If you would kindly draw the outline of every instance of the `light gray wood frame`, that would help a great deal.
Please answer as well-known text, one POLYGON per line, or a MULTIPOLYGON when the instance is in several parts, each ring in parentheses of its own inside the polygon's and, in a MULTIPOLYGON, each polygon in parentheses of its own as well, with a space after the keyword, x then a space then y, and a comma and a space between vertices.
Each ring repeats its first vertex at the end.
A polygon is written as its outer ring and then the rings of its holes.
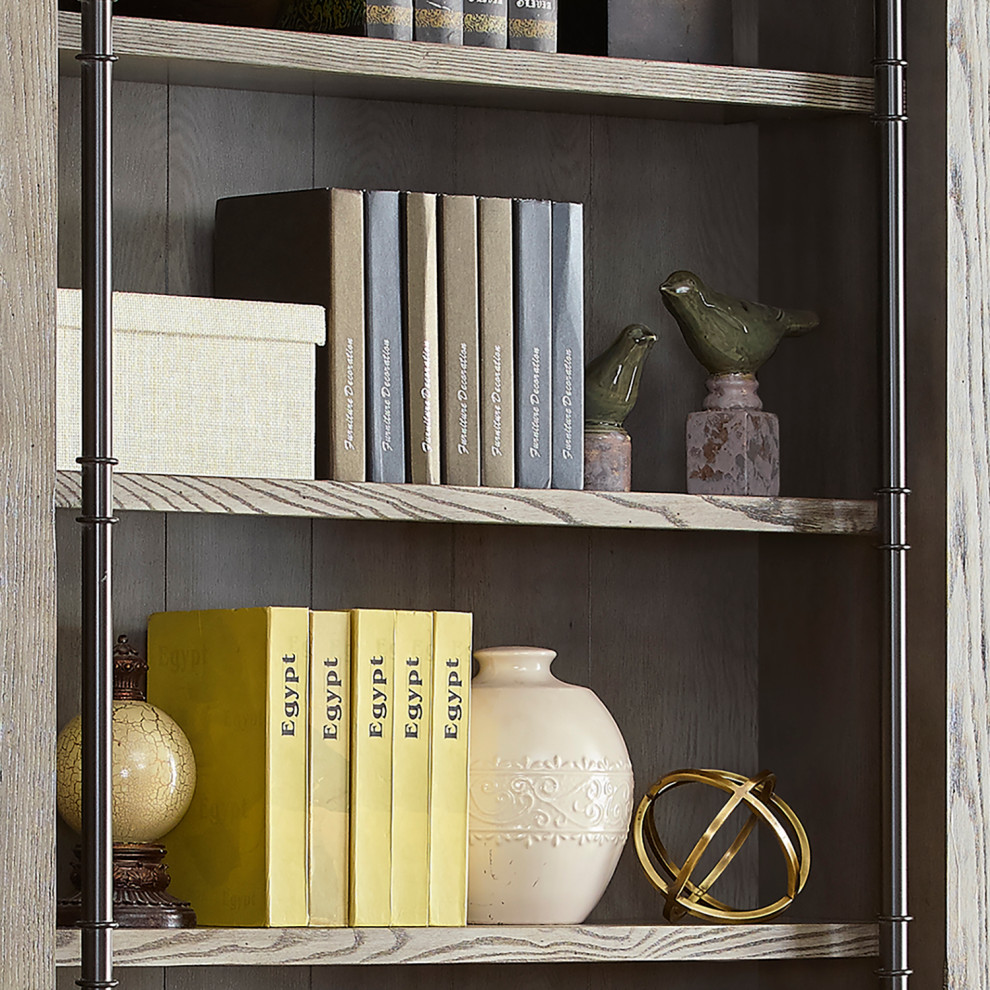
POLYGON ((0 861, 3 865, 3 895, 0 902, 0 986, 42 988, 54 984, 54 942, 52 925, 54 852, 54 700, 55 611, 53 505, 54 432, 53 353, 55 262, 55 0, 32 4, 5 4, 0 12, 5 44, 0 70, 0 262, 0 502, 0 806, 0 861))

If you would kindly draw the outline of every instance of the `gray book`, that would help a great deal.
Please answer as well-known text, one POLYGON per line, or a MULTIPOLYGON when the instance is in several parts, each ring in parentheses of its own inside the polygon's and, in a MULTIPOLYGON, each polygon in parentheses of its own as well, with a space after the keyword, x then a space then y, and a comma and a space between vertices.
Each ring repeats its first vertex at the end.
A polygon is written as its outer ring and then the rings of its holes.
POLYGON ((371 37, 409 40, 413 39, 413 0, 284 0, 275 26, 284 29, 314 32, 365 35, 371 37))
POLYGON ((406 482, 402 331, 402 282, 399 193, 395 191, 365 191, 365 260, 367 421, 368 477, 371 481, 397 483, 406 482))
POLYGON ((554 488, 579 490, 583 488, 584 410, 584 286, 583 207, 581 203, 552 203, 551 347, 552 351, 552 484, 554 488))
POLYGON ((480 428, 480 409, 477 204, 474 196, 444 195, 440 197, 441 353, 441 399, 442 475, 444 484, 474 486, 481 485, 480 428))
POLYGON ((503 49, 507 48, 508 39, 507 32, 507 8, 511 0, 463 0, 464 10, 463 44, 469 46, 503 49))
POLYGON ((548 201, 516 200, 514 222, 515 266, 514 293, 515 297, 516 373, 516 486, 522 488, 549 488, 551 483, 551 431, 552 427, 551 358, 551 205, 548 201))
POLYGON ((463 0, 414 0, 414 40, 453 45, 463 45, 463 0))
POLYGON ((510 7, 508 18, 508 48, 515 49, 549 52, 556 52, 557 44, 557 0, 508 0, 510 7))

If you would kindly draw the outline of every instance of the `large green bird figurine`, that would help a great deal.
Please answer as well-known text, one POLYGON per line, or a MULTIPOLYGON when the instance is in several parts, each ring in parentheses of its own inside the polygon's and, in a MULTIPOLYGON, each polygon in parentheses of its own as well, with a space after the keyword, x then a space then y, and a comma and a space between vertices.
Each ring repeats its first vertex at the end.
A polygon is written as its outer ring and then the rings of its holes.
POLYGON ((688 271, 677 271, 670 275, 659 288, 663 302, 678 324, 688 345, 701 364, 713 375, 737 373, 752 374, 770 357, 783 337, 801 335, 820 323, 815 312, 799 310, 785 310, 755 302, 749 302, 709 289, 698 276, 688 271))

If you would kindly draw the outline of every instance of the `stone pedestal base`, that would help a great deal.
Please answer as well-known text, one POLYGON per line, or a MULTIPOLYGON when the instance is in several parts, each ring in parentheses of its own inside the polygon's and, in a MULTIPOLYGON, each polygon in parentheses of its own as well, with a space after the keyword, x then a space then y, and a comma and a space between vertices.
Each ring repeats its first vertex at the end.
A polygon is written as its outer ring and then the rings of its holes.
POLYGON ((743 409, 713 409, 689 414, 686 427, 687 471, 687 493, 702 494, 775 496, 779 494, 779 429, 777 416, 763 410, 743 409))
MULTIPOLYGON (((188 902, 181 901, 166 892, 171 879, 164 861, 165 847, 153 843, 141 844, 113 843, 113 919, 123 928, 180 928, 196 926, 196 915, 188 902)), ((81 919, 81 896, 78 892, 70 899, 57 901, 56 920, 58 926, 73 926, 81 919)), ((80 871, 79 860, 81 850, 77 847, 71 869, 71 878, 74 885, 80 887, 80 871)))
POLYGON ((594 491, 631 491, 631 439, 628 433, 620 428, 599 430, 586 428, 584 451, 584 489, 594 491))

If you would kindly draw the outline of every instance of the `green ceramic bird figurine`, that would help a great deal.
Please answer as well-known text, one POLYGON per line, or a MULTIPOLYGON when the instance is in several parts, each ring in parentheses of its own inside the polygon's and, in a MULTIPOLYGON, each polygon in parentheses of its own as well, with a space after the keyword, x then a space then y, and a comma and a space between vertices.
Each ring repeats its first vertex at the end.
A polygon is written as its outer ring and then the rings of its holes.
POLYGON ((637 400, 643 364, 657 338, 647 326, 633 323, 624 329, 610 347, 588 365, 585 375, 585 422, 587 426, 598 427, 606 426, 620 428, 637 400))
POLYGON ((753 374, 773 353, 782 337, 801 335, 819 324, 818 316, 811 311, 785 310, 754 302, 749 302, 709 289, 698 276, 688 271, 677 271, 670 275, 659 288, 663 302, 678 324, 689 347, 701 364, 713 375, 736 374, 753 374))

